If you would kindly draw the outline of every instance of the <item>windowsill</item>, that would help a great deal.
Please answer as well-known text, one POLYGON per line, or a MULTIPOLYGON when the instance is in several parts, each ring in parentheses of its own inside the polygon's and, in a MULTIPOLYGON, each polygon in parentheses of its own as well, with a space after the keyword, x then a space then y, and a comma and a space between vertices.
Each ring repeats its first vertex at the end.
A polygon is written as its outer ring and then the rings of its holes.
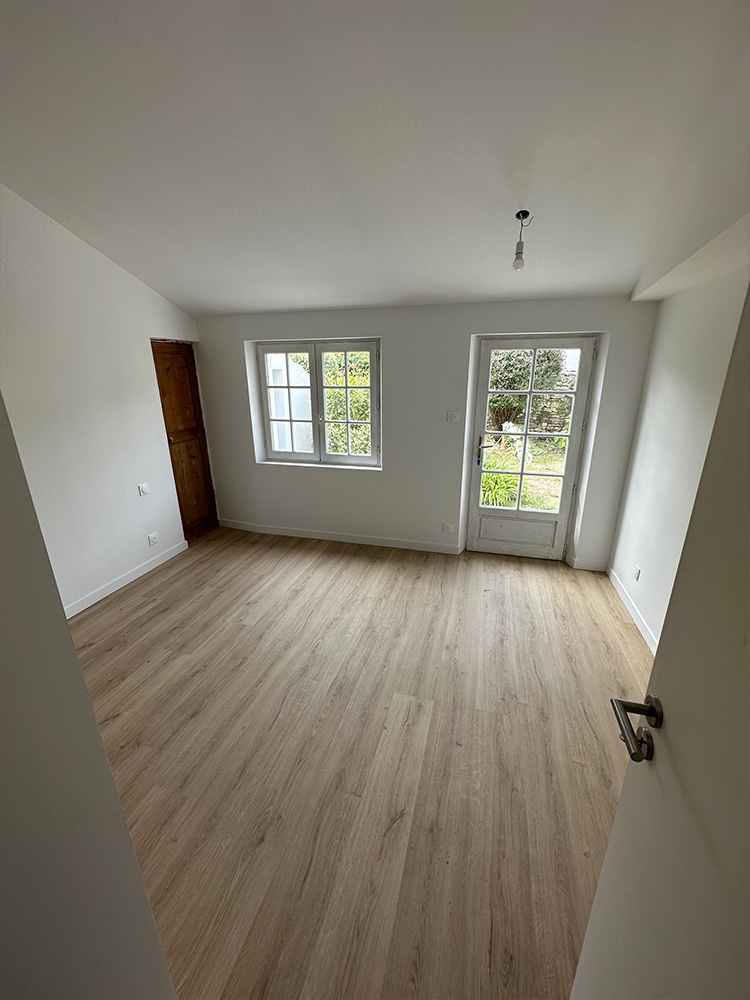
POLYGON ((318 462, 294 462, 286 461, 266 460, 256 461, 258 465, 282 467, 323 469, 332 469, 340 471, 382 471, 382 466, 346 464, 330 464, 318 462))

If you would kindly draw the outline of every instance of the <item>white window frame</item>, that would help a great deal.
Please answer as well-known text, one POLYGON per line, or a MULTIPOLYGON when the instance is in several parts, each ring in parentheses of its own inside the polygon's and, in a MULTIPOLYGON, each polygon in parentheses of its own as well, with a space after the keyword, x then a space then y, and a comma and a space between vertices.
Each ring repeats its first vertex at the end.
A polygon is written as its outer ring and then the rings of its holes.
POLYGON ((263 342, 256 343, 257 382, 260 407, 262 414, 266 461, 316 466, 381 468, 381 424, 380 341, 376 339, 263 342), (371 455, 330 454, 325 451, 325 406, 323 373, 322 369, 324 352, 370 351, 371 433, 371 455), (271 421, 269 412, 266 355, 278 353, 293 353, 308 352, 311 359, 310 381, 312 416, 313 452, 277 451, 272 446, 271 421))

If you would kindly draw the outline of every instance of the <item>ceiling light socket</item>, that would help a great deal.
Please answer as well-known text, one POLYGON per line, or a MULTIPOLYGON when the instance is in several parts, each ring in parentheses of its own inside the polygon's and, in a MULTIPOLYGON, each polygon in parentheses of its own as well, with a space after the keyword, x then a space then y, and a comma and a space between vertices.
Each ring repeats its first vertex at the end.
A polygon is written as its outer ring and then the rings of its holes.
POLYGON ((517 212, 515 217, 520 223, 519 238, 516 245, 515 256, 512 265, 513 270, 517 272, 523 269, 524 265, 524 252, 523 229, 527 227, 532 220, 529 211, 524 209, 517 212))

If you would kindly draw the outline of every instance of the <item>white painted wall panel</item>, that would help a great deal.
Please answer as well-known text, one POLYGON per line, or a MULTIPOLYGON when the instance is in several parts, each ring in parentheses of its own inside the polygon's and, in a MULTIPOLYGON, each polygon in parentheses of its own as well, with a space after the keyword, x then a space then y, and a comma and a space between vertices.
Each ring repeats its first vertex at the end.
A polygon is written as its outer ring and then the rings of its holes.
POLYGON ((383 539, 416 547, 456 551, 461 538, 442 533, 442 522, 459 524, 469 356, 472 335, 602 331, 600 366, 592 387, 591 412, 598 434, 583 456, 590 480, 575 524, 570 555, 583 568, 605 569, 608 562, 656 313, 655 303, 635 303, 615 297, 243 315, 201 320, 199 368, 220 518, 233 524, 373 541, 383 539), (382 471, 333 470, 260 464, 254 454, 244 350, 245 341, 355 337, 382 338, 382 471), (462 422, 446 423, 446 410, 460 410, 462 422))
POLYGON ((67 628, 47 556, 2 399, 0 395, 0 565, 0 733, 2 742, 0 852, 0 998, 11 1000, 176 1000, 73 644, 67 628))
POLYGON ((3 186, 0 190, 0 382, 64 606, 73 613, 185 547, 150 347, 150 338, 197 340, 196 322, 167 300, 3 186), (139 497, 136 484, 146 481, 152 487, 149 497, 139 497), (146 536, 157 530, 159 546, 149 549, 146 536))
POLYGON ((653 649, 660 636, 702 470, 747 288, 747 272, 741 270, 715 279, 666 299, 660 306, 654 340, 611 563, 614 582, 653 649), (636 564, 642 570, 639 581, 632 577, 636 564))

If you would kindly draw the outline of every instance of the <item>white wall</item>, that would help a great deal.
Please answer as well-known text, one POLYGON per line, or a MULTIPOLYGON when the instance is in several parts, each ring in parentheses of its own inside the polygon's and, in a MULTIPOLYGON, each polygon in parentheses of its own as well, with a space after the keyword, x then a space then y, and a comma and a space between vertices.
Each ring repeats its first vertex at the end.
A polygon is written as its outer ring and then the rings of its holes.
POLYGON ((150 338, 197 340, 195 320, 5 187, 0 186, 0 382, 62 599, 68 614, 77 612, 185 547, 150 346, 150 338), (152 494, 139 498, 136 484, 148 481, 152 494), (146 535, 157 530, 159 545, 149 548, 146 535))
POLYGON ((742 269, 665 299, 660 308, 612 557, 610 576, 651 647, 655 649, 661 632, 709 442, 747 288, 747 271, 742 269), (632 577, 636 564, 642 570, 639 581, 632 577))
POLYGON ((590 482, 575 534, 574 558, 580 567, 602 569, 607 567, 656 311, 655 305, 616 297, 440 306, 426 306, 228 316, 199 321, 201 384, 220 519, 235 526, 457 552, 460 539, 442 534, 442 522, 459 524, 465 423, 447 424, 446 410, 465 411, 471 336, 496 334, 605 331, 593 404, 599 408, 596 441, 588 456, 590 482), (257 463, 254 453, 244 351, 246 340, 382 337, 382 471, 288 467, 257 463))
POLYGON ((176 1000, 68 629, 5 410, 0 395, 0 547, 2 570, 0 577, 0 741, 3 750, 0 771, 0 996, 9 1000, 176 1000))

